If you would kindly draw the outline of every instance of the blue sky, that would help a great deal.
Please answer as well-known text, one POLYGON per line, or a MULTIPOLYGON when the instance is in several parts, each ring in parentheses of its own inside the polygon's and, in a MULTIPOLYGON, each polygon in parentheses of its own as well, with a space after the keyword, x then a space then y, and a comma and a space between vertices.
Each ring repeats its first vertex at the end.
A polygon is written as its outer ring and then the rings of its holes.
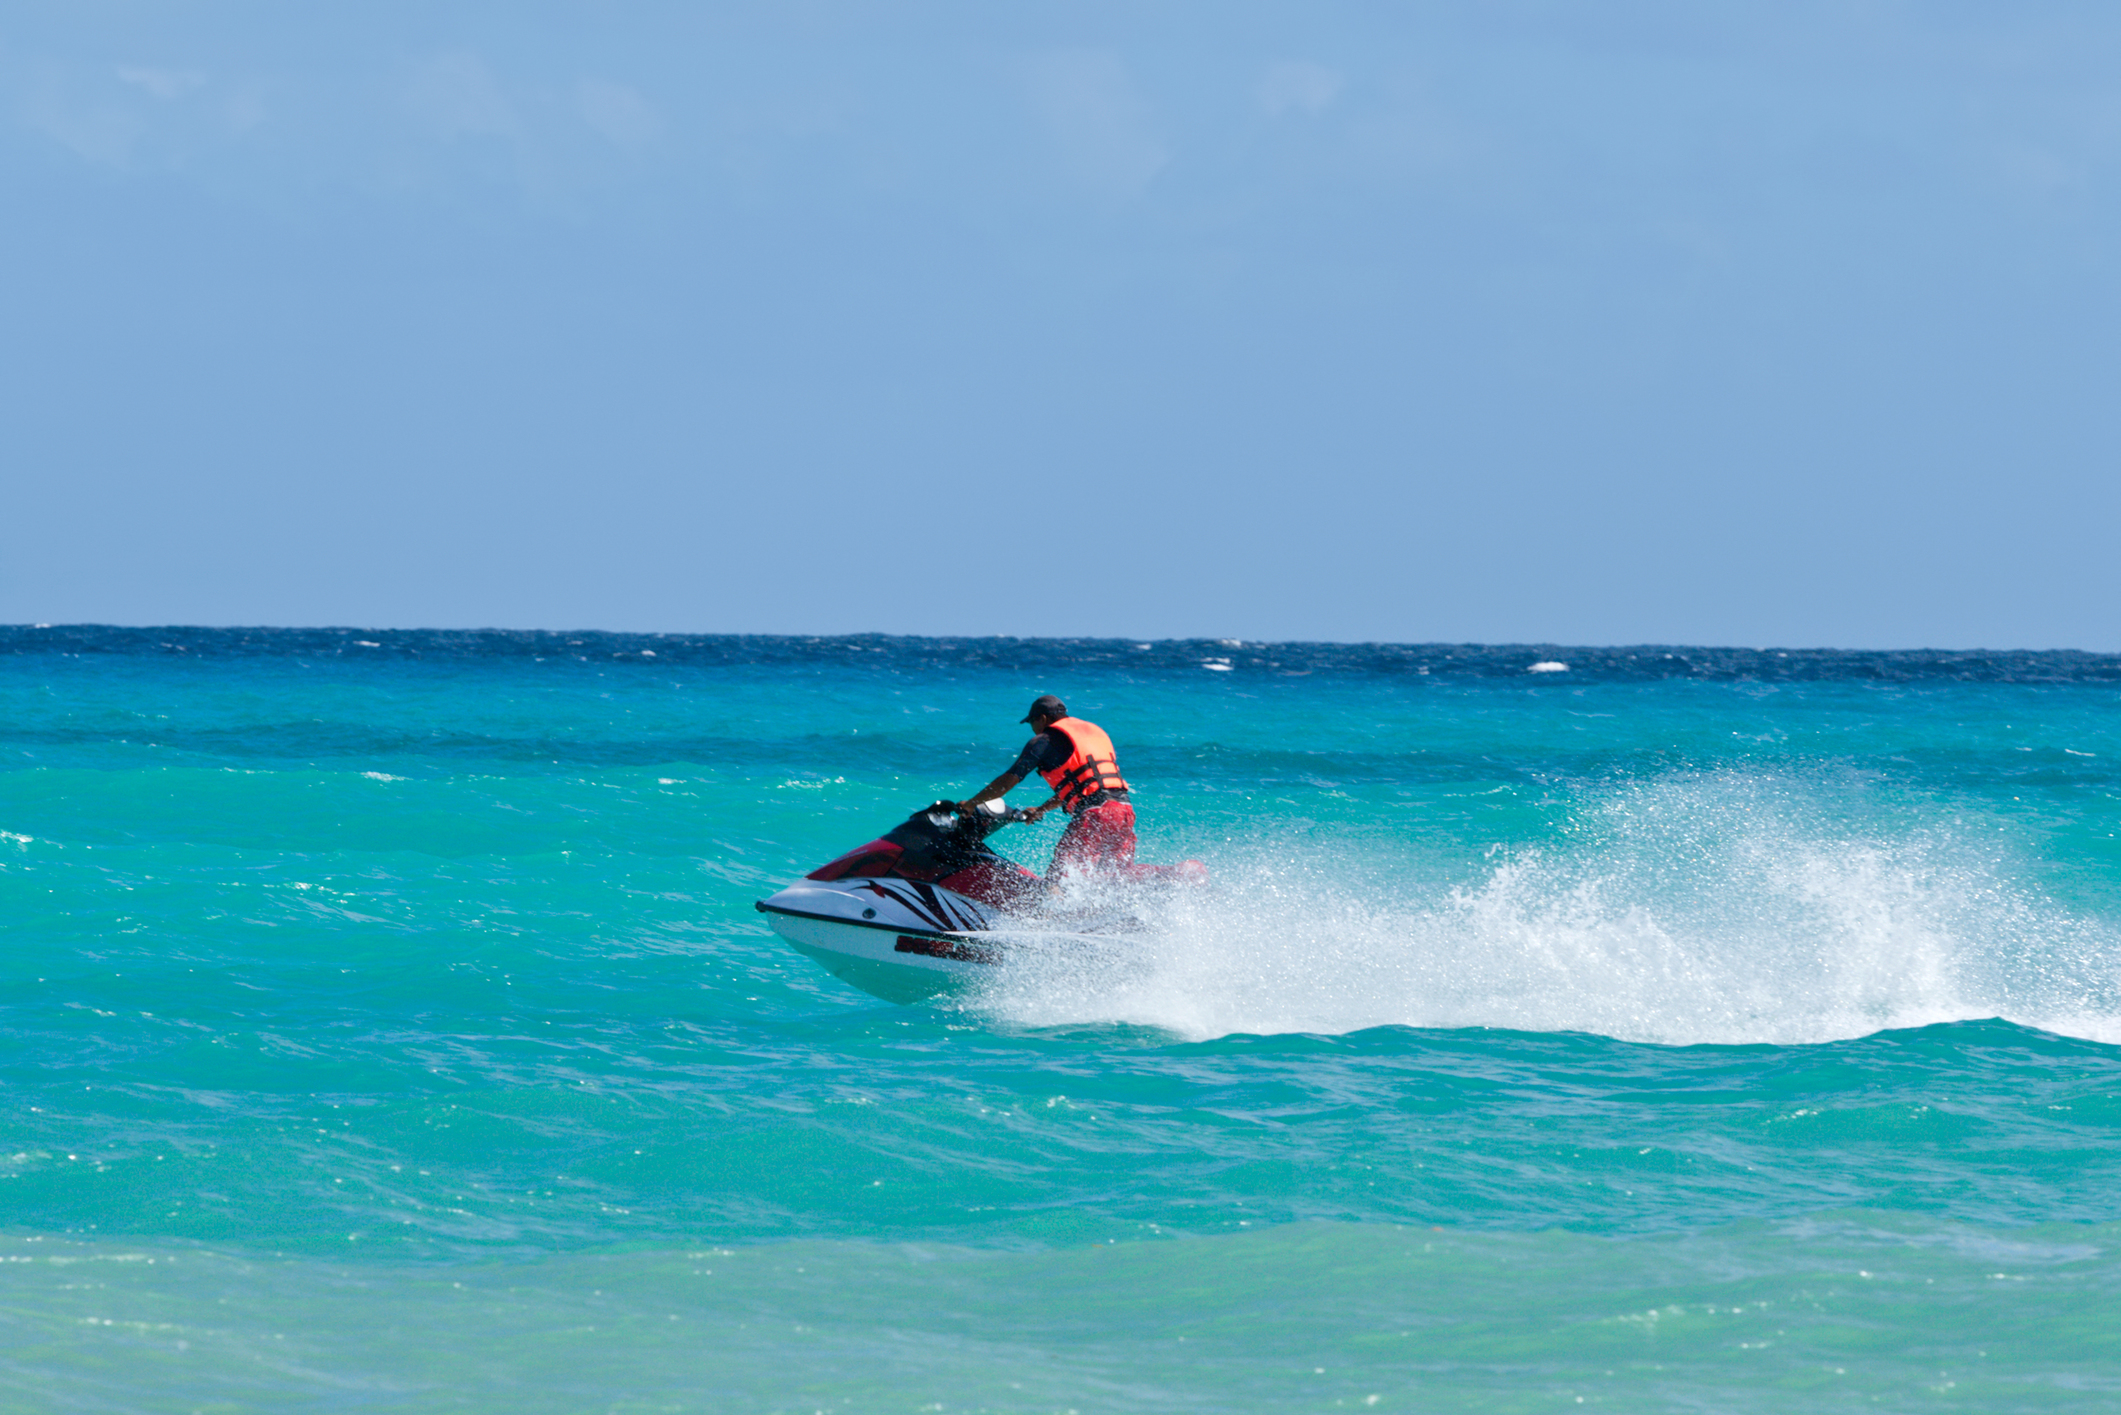
POLYGON ((245 623, 1506 641, 2120 648, 2121 10, 2102 4, 1476 3, 481 4, 11 3, 0 35, 0 622, 245 623))

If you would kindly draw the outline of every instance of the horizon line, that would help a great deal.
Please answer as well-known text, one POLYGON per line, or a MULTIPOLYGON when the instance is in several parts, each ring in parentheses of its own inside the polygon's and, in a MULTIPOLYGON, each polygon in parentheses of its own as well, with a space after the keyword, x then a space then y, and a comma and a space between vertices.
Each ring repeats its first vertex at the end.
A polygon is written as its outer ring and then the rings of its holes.
POLYGON ((372 634, 534 636, 588 635, 610 639, 736 639, 822 642, 839 640, 982 641, 1021 643, 1094 643, 1151 646, 1207 645, 1231 648, 1307 647, 1612 652, 1641 651, 1770 654, 1940 654, 1961 655, 2070 654, 2096 658, 2121 658, 2121 651, 2068 647, 1948 647, 1925 645, 1885 648, 1830 645, 1685 643, 1646 640, 1629 643, 1567 643, 1549 640, 1243 638, 1210 634, 1171 636, 1092 634, 922 633, 876 630, 828 632, 721 630, 633 630, 590 628, 529 628, 494 626, 424 626, 240 624, 127 624, 98 621, 54 622, 0 623, 0 634, 108 630, 133 633, 206 634, 372 634))

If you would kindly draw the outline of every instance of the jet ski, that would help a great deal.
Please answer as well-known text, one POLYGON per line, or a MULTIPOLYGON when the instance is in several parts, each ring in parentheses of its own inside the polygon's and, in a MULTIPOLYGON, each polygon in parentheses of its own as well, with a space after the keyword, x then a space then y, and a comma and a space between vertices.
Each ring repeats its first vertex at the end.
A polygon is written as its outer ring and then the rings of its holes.
POLYGON ((1150 926, 1154 897, 1170 885, 1205 882, 1206 866, 1190 860, 1176 867, 1130 866, 1116 873, 1121 889, 1097 891, 1093 903, 1069 905, 1067 891, 1051 891, 1042 877, 995 852, 985 841, 997 828, 1028 819, 1025 813, 988 800, 966 816, 945 800, 916 812, 882 836, 849 851, 755 905, 785 941, 841 979, 887 1001, 910 1003, 987 984, 1014 962, 1062 960, 1102 970, 1139 955, 1127 942, 1150 926))

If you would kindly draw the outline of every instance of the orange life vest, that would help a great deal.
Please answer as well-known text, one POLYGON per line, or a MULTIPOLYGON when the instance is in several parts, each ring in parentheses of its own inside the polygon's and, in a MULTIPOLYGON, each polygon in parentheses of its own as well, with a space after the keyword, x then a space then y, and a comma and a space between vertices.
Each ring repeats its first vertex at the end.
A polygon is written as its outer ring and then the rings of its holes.
POLYGON ((1118 770, 1112 741, 1102 730, 1087 721, 1070 717, 1051 722, 1046 730, 1061 732, 1073 748, 1072 755, 1059 768, 1039 773, 1050 783, 1065 812, 1074 813, 1096 802, 1104 791, 1127 791, 1127 785, 1118 770))

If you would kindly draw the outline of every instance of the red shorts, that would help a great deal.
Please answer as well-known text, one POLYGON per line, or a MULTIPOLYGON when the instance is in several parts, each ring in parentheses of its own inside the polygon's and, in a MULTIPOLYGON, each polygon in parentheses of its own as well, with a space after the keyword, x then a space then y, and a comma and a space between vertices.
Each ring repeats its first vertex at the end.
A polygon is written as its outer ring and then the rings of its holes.
POLYGON ((1056 874, 1068 871, 1113 868, 1124 869, 1132 865, 1136 847, 1134 810, 1130 802, 1117 801, 1091 807, 1070 816, 1068 826, 1055 848, 1051 870, 1056 874))

